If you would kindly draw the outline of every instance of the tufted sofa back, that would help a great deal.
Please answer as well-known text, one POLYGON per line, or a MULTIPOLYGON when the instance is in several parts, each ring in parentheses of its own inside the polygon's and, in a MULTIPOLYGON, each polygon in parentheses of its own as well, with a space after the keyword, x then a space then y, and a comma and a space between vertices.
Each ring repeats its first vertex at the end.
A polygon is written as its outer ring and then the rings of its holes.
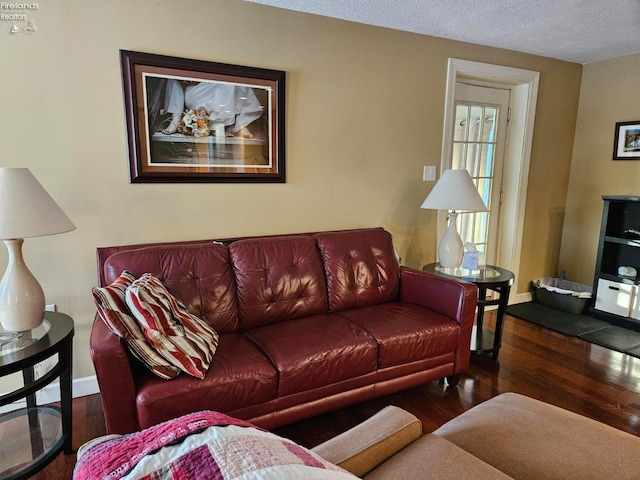
POLYGON ((243 330, 284 320, 325 313, 328 311, 328 305, 324 272, 314 238, 310 236, 296 235, 294 236, 271 237, 248 239, 232 243, 229 248, 237 284, 240 323, 243 330))
POLYGON ((123 251, 113 254, 104 261, 103 274, 107 284, 113 282, 126 269, 138 277, 145 273, 150 273, 160 279, 170 292, 181 300, 191 313, 203 319, 219 333, 238 331, 238 309, 235 280, 230 262, 228 248, 222 245, 211 243, 200 245, 155 246, 123 251))
POLYGON ((374 305, 398 300, 399 290, 400 266, 390 233, 381 228, 373 229, 319 233, 315 235, 324 266, 328 290, 330 310, 337 311, 374 305))
POLYGON ((228 246, 217 243, 187 243, 126 247, 107 247, 98 250, 98 263, 101 270, 100 279, 103 284, 111 284, 125 269, 137 276, 150 273, 160 279, 170 292, 183 301, 191 313, 203 319, 219 333, 241 331, 289 319, 373 305, 398 300, 400 268, 390 234, 381 228, 357 230, 249 238, 231 242, 228 246), (105 258, 105 252, 116 251, 105 258))

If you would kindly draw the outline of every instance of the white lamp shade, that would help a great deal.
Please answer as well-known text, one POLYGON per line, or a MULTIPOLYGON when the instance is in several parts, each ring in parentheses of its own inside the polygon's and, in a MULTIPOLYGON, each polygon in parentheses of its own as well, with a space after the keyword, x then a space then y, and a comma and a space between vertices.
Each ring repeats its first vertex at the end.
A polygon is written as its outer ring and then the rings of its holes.
POLYGON ((487 208, 482 199, 469 173, 466 169, 451 169, 445 170, 436 184, 422 204, 420 208, 427 209, 453 210, 456 211, 487 211, 487 208))
POLYGON ((56 234, 74 230, 75 226, 27 168, 0 168, 0 239, 26 238, 56 234))

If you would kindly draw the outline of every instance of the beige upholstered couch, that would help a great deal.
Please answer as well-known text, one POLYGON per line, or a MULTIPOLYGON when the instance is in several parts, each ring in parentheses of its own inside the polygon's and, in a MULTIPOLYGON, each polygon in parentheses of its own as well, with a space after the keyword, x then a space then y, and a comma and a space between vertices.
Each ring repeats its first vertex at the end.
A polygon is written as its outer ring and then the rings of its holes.
MULTIPOLYGON (((212 443, 201 443, 224 460, 224 464, 233 464, 235 457, 228 455, 226 444, 237 454, 244 438, 252 436, 239 468, 251 470, 254 476, 271 468, 282 468, 267 478, 288 478, 339 479, 356 478, 343 471, 335 472, 336 464, 357 477, 369 480, 421 480, 428 479, 451 480, 521 479, 542 480, 601 480, 605 479, 628 480, 640 478, 640 438, 587 418, 539 401, 513 393, 505 393, 480 404, 445 424, 433 433, 423 435, 420 421, 413 415, 395 406, 386 407, 368 420, 312 449, 315 455, 285 439, 275 436, 290 445, 283 451, 302 453, 292 461, 287 457, 269 464, 264 460, 272 457, 259 453, 264 437, 272 434, 244 428, 235 438, 230 426, 213 427, 218 435, 212 443), (287 468, 303 469, 304 473, 293 474, 287 468)), ((86 480, 105 477, 85 473, 93 470, 85 467, 90 462, 104 469, 100 451, 109 462, 124 452, 108 442, 131 441, 131 436, 112 435, 94 440, 80 447, 74 480, 86 480)), ((180 455, 171 456, 172 442, 157 450, 144 441, 137 447, 157 451, 163 471, 167 471, 167 465, 180 455)), ((137 457, 132 450, 126 450, 123 460, 137 457)), ((201 451, 190 443, 189 452, 201 451)), ((178 460, 178 466, 189 464, 178 460)), ((146 436, 153 443, 157 438, 146 436)), ((127 461, 122 466, 131 467, 127 461)))
POLYGON ((312 449, 317 454, 367 480, 390 479, 412 480, 417 479, 529 479, 534 480, 601 479, 640 479, 640 438, 587 418, 542 402, 515 393, 505 393, 478 405, 447 423, 433 433, 423 435, 419 420, 408 412, 393 406, 385 408, 373 417, 342 434, 312 449))

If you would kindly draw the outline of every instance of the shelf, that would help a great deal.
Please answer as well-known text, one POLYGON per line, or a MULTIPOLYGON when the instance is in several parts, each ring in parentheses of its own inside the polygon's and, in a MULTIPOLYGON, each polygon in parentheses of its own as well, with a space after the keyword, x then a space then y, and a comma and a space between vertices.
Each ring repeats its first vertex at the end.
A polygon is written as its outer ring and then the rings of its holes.
POLYGON ((5 436, 12 440, 0 442, 0 479, 7 480, 17 478, 24 478, 24 476, 37 471, 51 460, 60 450, 66 438, 63 434, 61 415, 59 408, 48 406, 31 408, 24 408, 0 415, 0 428, 5 436), (19 456, 16 452, 20 452, 19 456))
POLYGON ((471 339, 471 343, 470 348, 471 352, 479 355, 491 353, 496 350, 495 341, 495 336, 494 332, 485 329, 479 330, 474 324, 471 339))
POLYGON ((640 247, 640 239, 631 239, 622 237, 610 236, 605 236, 605 242, 613 243, 633 247, 640 247))
POLYGON ((601 197, 606 201, 623 202, 636 202, 640 203, 640 197, 638 196, 613 195, 606 195, 601 197))

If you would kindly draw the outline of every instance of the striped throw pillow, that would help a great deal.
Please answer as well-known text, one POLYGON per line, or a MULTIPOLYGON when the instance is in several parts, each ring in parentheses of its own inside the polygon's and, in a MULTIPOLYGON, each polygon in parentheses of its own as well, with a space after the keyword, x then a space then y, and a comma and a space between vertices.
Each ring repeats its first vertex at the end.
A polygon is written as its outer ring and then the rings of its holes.
POLYGON ((125 340, 127 346, 132 355, 156 375, 163 379, 174 379, 181 371, 157 353, 145 338, 140 327, 135 319, 131 316, 125 300, 126 289, 136 280, 136 276, 125 270, 111 285, 103 288, 93 287, 92 292, 99 316, 112 332, 125 340))
POLYGON ((201 379, 205 376, 218 345, 219 336, 216 331, 202 320, 189 312, 184 304, 170 293, 159 279, 150 274, 146 273, 132 283, 126 290, 125 299, 132 314, 138 322, 146 338, 160 355, 184 372, 201 379))

